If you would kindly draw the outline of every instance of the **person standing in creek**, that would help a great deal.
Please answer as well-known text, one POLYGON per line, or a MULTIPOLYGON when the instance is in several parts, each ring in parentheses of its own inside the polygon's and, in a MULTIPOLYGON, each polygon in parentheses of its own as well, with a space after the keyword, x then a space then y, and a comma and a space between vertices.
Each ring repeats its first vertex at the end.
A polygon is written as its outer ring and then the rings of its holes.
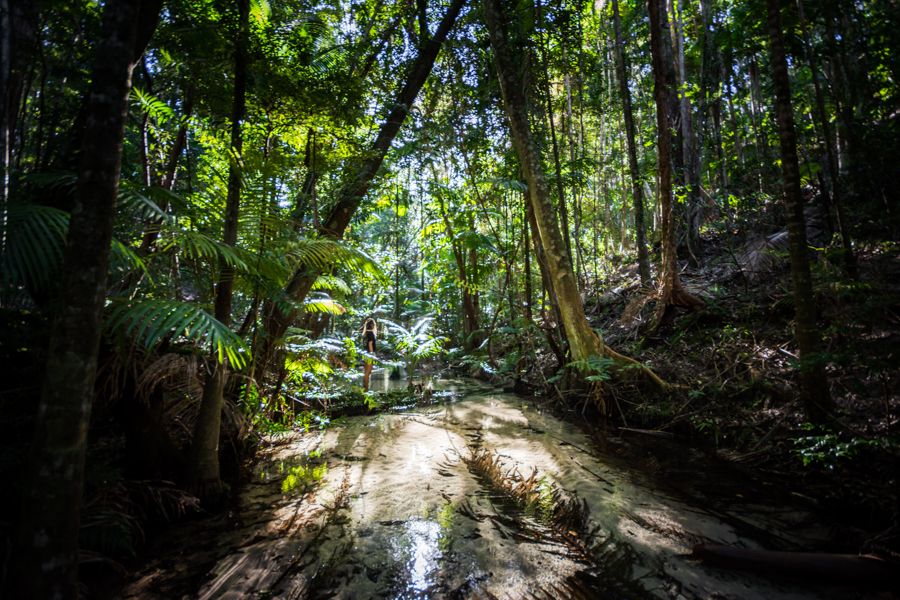
MULTIPOLYGON (((374 354, 376 348, 377 330, 377 324, 374 318, 368 318, 364 321, 363 328, 363 340, 365 351, 370 355, 374 354)), ((364 356, 364 368, 363 383, 364 391, 368 391, 370 378, 373 367, 373 360, 371 356, 364 356)))

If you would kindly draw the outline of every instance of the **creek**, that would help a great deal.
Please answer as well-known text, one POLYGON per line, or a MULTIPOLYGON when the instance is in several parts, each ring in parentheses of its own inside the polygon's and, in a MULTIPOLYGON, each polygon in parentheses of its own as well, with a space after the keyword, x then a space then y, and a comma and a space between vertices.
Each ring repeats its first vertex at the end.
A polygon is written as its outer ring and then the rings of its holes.
MULTIPOLYGON (((696 543, 789 550, 819 548, 829 532, 802 508, 757 500, 751 482, 724 483, 729 476, 698 453, 674 444, 652 455, 634 451, 650 436, 600 443, 577 426, 557 418, 527 400, 469 381, 442 381, 435 387, 432 404, 399 411, 340 419, 324 430, 275 438, 260 455, 252 480, 242 488, 238 505, 220 524, 226 531, 202 543, 185 537, 171 555, 137 577, 123 597, 164 597, 177 591, 197 598, 703 598, 782 599, 856 597, 852 590, 715 569, 689 557, 696 543), (192 573, 187 565, 205 563, 202 574, 192 573), (178 585, 171 583, 171 570, 183 575, 178 585), (199 556, 186 548, 199 543, 204 548, 199 556)), ((387 380, 376 379, 372 385, 388 385, 387 380)))

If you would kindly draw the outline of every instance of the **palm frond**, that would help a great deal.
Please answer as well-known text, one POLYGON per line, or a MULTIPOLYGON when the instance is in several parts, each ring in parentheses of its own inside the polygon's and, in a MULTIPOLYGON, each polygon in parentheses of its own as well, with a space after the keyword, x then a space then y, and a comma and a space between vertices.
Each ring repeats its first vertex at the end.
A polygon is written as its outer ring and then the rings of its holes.
POLYGON ((331 298, 326 296, 308 298, 304 302, 303 307, 306 312, 315 313, 326 313, 332 315, 338 315, 346 313, 346 308, 331 298))
POLYGON ((142 272, 149 278, 150 274, 144 261, 138 253, 118 240, 114 238, 111 243, 110 266, 110 271, 114 272, 127 273, 137 270, 142 272))
POLYGON ((7 228, 8 234, 7 245, 0 264, 4 279, 14 284, 23 285, 30 288, 46 288, 53 282, 61 267, 69 223, 69 215, 64 211, 51 207, 28 203, 9 203, 7 209, 7 228))
POLYGON ((348 283, 343 279, 335 276, 327 275, 320 275, 310 290, 317 291, 327 291, 338 292, 343 294, 350 295, 352 291, 348 283))
POLYGON ((118 194, 117 203, 120 210, 130 211, 135 213, 144 219, 165 222, 171 219, 160 207, 158 203, 154 200, 152 196, 166 193, 175 196, 172 193, 161 188, 153 188, 140 190, 131 186, 127 186, 123 185, 120 189, 118 194))
POLYGON ((214 262, 221 261, 233 268, 240 271, 248 271, 248 266, 240 251, 211 237, 199 232, 178 228, 168 228, 166 238, 163 242, 164 250, 177 245, 185 256, 196 259, 206 259, 214 262))
POLYGON ((202 393, 201 363, 196 355, 170 352, 157 357, 141 371, 137 381, 136 396, 140 399, 146 401, 158 387, 163 386, 169 391, 199 399, 202 393))
POLYGON ((235 368, 242 368, 246 363, 249 356, 249 350, 243 340, 229 328, 215 318, 204 309, 194 304, 169 300, 149 299, 135 302, 113 301, 108 308, 110 314, 106 324, 110 330, 122 332, 126 335, 132 337, 148 348, 153 348, 164 340, 183 338, 199 344, 208 344, 215 352, 220 363, 226 358, 235 368))
POLYGON ((301 239, 291 242, 285 254, 286 258, 293 263, 294 268, 310 266, 318 270, 326 270, 336 267, 343 268, 355 273, 365 273, 381 279, 386 279, 385 275, 378 264, 366 253, 335 240, 321 239, 301 239))

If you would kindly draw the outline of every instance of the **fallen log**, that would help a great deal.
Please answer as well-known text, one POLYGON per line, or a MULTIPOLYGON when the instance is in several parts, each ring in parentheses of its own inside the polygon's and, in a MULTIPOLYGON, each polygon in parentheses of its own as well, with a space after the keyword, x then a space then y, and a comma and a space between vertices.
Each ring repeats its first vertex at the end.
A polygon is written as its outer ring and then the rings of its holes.
POLYGON ((730 546, 701 544, 694 547, 691 557, 721 568, 749 571, 770 575, 785 576, 884 589, 898 587, 900 583, 900 565, 869 555, 792 552, 739 548, 730 546))

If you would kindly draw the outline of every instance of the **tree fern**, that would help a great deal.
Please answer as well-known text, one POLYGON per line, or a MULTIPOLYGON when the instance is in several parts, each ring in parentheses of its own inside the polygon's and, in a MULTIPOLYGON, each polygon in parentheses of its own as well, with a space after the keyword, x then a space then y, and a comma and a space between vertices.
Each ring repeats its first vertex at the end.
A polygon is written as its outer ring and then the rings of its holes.
POLYGON ((229 328, 216 319, 204 309, 197 305, 178 301, 149 299, 134 302, 114 301, 108 307, 107 327, 110 331, 119 332, 134 339, 149 349, 157 346, 164 340, 182 338, 201 345, 206 344, 215 352, 220 362, 226 358, 236 368, 241 368, 246 364, 249 354, 249 350, 242 339, 229 328))

